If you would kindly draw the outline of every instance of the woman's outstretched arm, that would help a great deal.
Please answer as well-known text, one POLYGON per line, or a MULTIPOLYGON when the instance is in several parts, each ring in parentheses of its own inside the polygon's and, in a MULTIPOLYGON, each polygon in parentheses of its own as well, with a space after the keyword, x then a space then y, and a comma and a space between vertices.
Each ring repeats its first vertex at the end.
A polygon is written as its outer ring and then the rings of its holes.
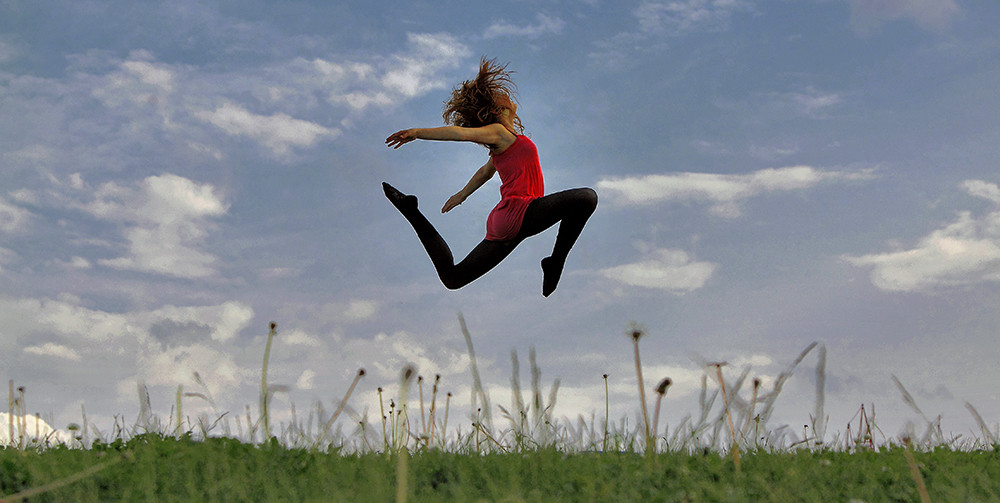
POLYGON ((471 128, 455 126, 447 126, 432 128, 416 128, 401 130, 389 136, 385 141, 387 146, 396 149, 405 144, 417 139, 445 141, 467 141, 495 147, 503 143, 507 136, 514 137, 502 124, 491 124, 486 126, 475 128, 471 128))
POLYGON ((471 178, 462 190, 451 196, 442 208, 442 213, 446 213, 466 200, 468 196, 473 193, 484 184, 493 177, 496 171, 491 158, 487 163, 482 166, 471 178))

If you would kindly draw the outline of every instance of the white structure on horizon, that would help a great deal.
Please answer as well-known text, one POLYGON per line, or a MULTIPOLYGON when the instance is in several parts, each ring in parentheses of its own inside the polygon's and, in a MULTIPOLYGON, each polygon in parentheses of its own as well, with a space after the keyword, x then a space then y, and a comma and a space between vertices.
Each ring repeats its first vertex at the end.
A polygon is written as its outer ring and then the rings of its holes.
POLYGON ((22 423, 24 428, 23 445, 30 446, 63 444, 71 445, 74 436, 68 431, 55 429, 42 419, 37 416, 31 415, 21 416, 0 412, 0 445, 7 446, 20 446, 22 437, 21 430, 22 423))

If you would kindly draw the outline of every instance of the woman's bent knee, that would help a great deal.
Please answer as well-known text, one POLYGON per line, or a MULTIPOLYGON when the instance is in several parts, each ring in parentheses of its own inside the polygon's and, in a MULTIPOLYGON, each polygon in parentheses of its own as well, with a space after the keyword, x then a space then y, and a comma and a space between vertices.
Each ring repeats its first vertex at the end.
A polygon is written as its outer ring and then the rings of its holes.
POLYGON ((598 200, 597 192, 593 189, 588 187, 583 188, 577 189, 578 193, 578 197, 582 205, 584 205, 592 211, 597 208, 598 200))

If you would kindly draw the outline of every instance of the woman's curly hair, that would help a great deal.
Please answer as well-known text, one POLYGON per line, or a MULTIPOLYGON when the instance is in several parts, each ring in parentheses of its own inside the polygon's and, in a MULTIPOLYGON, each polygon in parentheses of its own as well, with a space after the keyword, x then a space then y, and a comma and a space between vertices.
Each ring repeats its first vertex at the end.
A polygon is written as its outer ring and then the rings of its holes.
MULTIPOLYGON (((475 79, 466 81, 453 89, 451 97, 445 104, 443 115, 444 123, 464 127, 480 127, 500 122, 501 114, 513 103, 516 86, 510 78, 510 72, 506 72, 506 64, 501 65, 494 59, 489 60, 483 57, 480 63, 480 69, 475 79)), ((511 119, 518 133, 523 133, 523 125, 515 113, 511 119)))

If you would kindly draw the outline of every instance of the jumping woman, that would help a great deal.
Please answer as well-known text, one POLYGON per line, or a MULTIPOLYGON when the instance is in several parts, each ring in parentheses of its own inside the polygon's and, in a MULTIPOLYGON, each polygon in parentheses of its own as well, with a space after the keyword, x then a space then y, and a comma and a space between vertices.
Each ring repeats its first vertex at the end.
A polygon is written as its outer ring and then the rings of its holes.
POLYGON ((568 254, 598 204, 597 194, 592 188, 578 188, 546 195, 536 145, 525 136, 513 96, 514 85, 505 66, 483 58, 477 77, 455 88, 443 111, 444 127, 407 129, 394 133, 385 140, 386 145, 395 149, 413 140, 466 141, 480 144, 490 149, 489 160, 476 172, 462 189, 447 200, 441 211, 445 213, 459 205, 498 172, 501 180, 500 201, 489 214, 486 225, 486 237, 457 265, 447 243, 418 209, 417 198, 400 192, 387 183, 383 183, 384 194, 411 224, 429 256, 443 284, 450 289, 458 289, 479 278, 506 258, 524 239, 542 232, 555 224, 560 223, 552 255, 541 260, 543 275, 542 294, 547 297, 556 289, 568 254))

